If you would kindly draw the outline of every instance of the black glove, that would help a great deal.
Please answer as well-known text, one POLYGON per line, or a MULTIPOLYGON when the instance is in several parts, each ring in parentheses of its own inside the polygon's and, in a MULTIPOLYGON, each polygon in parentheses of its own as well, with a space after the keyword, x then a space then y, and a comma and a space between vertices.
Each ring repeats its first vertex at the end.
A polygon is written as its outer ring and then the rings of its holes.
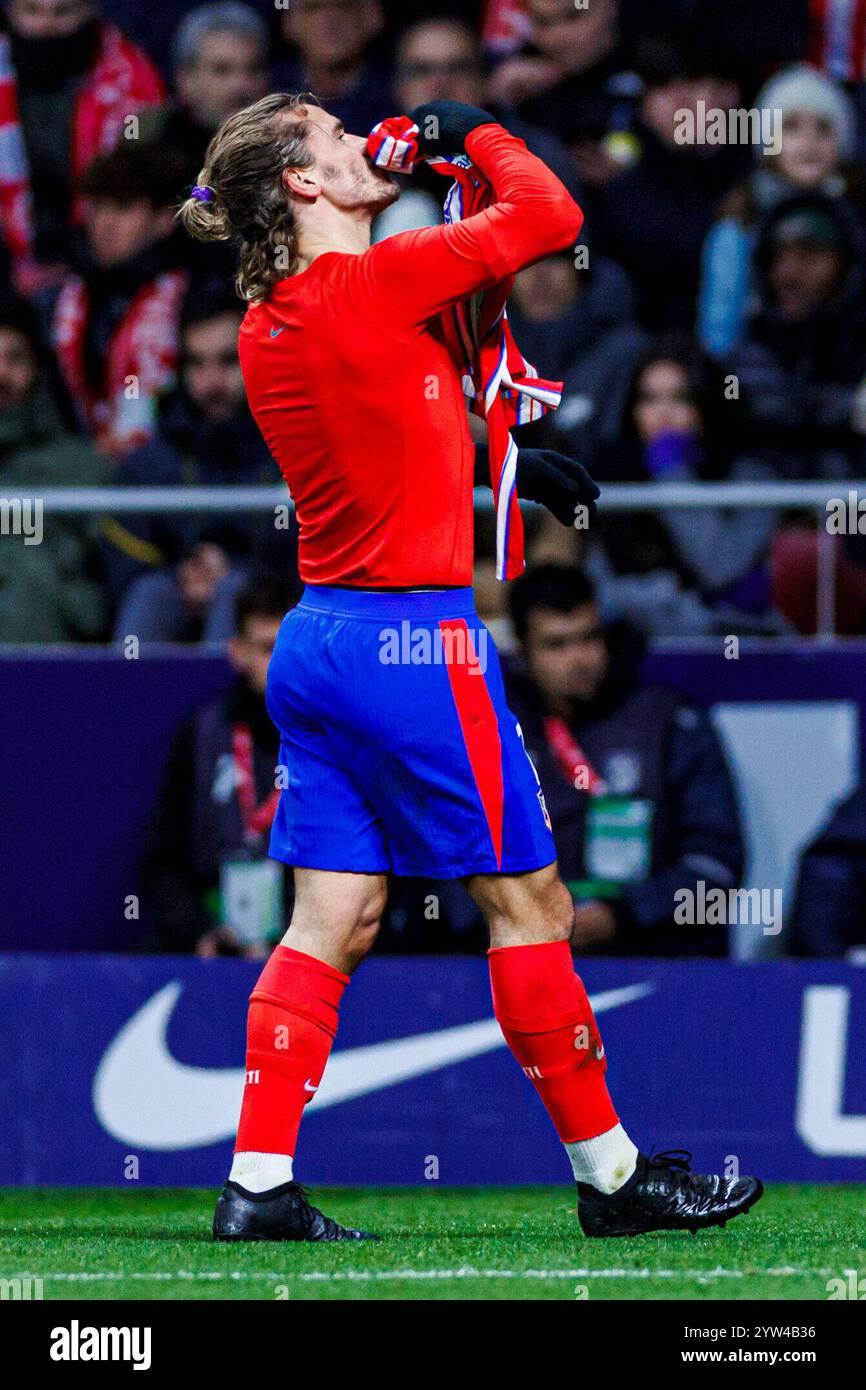
POLYGON ((600 489, 580 463, 550 449, 522 449, 518 450, 516 473, 517 489, 519 497, 542 504, 564 525, 575 526, 578 505, 586 507, 590 518, 595 514, 600 489))
POLYGON ((451 100, 444 99, 419 105, 409 114, 410 118, 419 128, 418 147, 420 155, 452 155, 465 152, 465 138, 478 126, 497 122, 496 118, 487 111, 451 100))

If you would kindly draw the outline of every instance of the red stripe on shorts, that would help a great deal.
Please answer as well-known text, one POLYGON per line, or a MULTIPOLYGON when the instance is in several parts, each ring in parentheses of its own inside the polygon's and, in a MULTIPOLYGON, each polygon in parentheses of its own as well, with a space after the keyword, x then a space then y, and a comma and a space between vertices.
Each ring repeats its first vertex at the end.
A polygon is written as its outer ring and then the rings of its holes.
POLYGON ((471 768, 481 801, 495 853, 497 868, 502 864, 503 799, 502 751, 497 715, 483 674, 480 669, 471 635, 464 619, 440 620, 445 652, 451 654, 446 663, 452 692, 471 768), (449 639, 444 638, 446 631, 454 635, 449 639))

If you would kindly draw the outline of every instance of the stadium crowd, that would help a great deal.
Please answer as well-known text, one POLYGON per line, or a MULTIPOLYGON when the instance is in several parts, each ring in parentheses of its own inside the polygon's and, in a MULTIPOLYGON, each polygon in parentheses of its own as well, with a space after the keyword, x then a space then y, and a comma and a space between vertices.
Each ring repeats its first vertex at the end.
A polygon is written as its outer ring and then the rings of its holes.
MULTIPOLYGON (((55 486, 275 484, 278 475, 248 411, 235 350, 240 316, 231 246, 194 243, 179 229, 174 210, 197 178, 209 138, 228 114, 273 89, 310 90, 355 133, 428 100, 447 97, 489 109, 558 173, 587 212, 579 247, 520 274, 509 310, 518 343, 545 376, 564 380, 561 408, 519 433, 518 443, 548 444, 582 459, 599 482, 838 480, 862 477, 866 444, 866 201, 860 169, 866 146, 866 16, 842 0, 715 0, 497 0, 426 4, 389 0, 240 0, 143 6, 120 0, 6 0, 0 45, 0 494, 55 486), (740 138, 680 140, 682 116, 739 110, 778 114, 782 126, 760 145, 740 138)), ((575 848, 564 868, 578 898, 576 949, 672 951, 666 883, 692 872, 723 886, 738 883, 744 858, 734 793, 718 740, 704 716, 639 680, 640 645, 655 636, 814 633, 817 622, 818 525, 814 514, 724 509, 602 514, 586 534, 531 518, 528 574, 511 589, 492 583, 492 535, 483 514, 478 523, 478 608, 512 654, 513 697, 539 760, 556 831, 575 848), (615 757, 602 778, 612 794, 652 806, 651 824, 627 836, 571 794, 562 768, 575 753, 575 707, 582 751, 601 766, 617 745, 617 725, 640 709, 643 746, 635 766, 615 757), (614 888, 618 852, 641 861, 641 894, 614 888), (572 645, 568 671, 556 644, 572 645)), ((219 825, 207 821, 204 788, 242 726, 264 775, 274 758, 256 661, 297 583, 293 542, 269 516, 125 515, 46 518, 43 544, 28 548, 0 538, 0 643, 140 641, 228 643, 239 684, 220 711, 209 710, 180 736, 167 786, 169 801, 181 787, 190 812, 181 826, 174 801, 156 816, 146 863, 161 943, 178 949, 231 950, 202 905, 217 883, 220 836, 249 851, 267 789, 250 770, 250 825, 241 806, 219 825)), ((836 631, 866 633, 866 555, 861 536, 835 537, 836 631)), ((441 219, 442 179, 423 169, 375 227, 376 238, 441 219)), ((388 930, 399 944, 402 923, 424 921, 425 885, 417 909, 397 899, 388 930)), ((479 924, 452 908, 453 937, 470 948, 479 924)), ((725 940, 711 931, 690 949, 721 953, 725 940)), ((862 820, 862 797, 848 808, 848 822, 862 820)), ((258 884, 274 912, 276 886, 258 884)))
MULTIPOLYGON (((186 484, 276 481, 245 405, 231 340, 242 308, 234 293, 232 247, 194 243, 178 227, 174 208, 199 174, 207 141, 226 115, 274 87, 312 90, 356 133, 426 100, 445 96, 488 108, 558 172, 587 211, 576 252, 534 266, 518 277, 510 312, 526 356, 566 384, 560 409, 524 431, 576 454, 601 482, 850 479, 861 475, 866 431, 866 298, 863 283, 864 193, 858 167, 866 142, 862 95, 864 40, 857 6, 809 3, 779 0, 760 18, 739 1, 664 0, 646 7, 629 0, 493 0, 484 7, 391 5, 375 0, 227 0, 189 8, 183 1, 147 13, 123 0, 7 0, 0 42, 0 339, 5 443, 0 482, 7 490, 92 482, 186 484), (741 110, 769 113, 783 123, 755 146, 738 131, 681 142, 682 116, 741 110), (854 14, 847 48, 841 17, 854 14)), ((232 594, 262 564, 290 565, 291 549, 270 543, 266 526, 115 516, 93 522, 49 519, 38 562, 3 546, 0 642, 103 640, 133 631, 144 640, 226 640, 232 594)), ((813 632, 816 622, 816 521, 806 514, 721 510, 608 516, 583 538, 541 526, 529 556, 587 565, 605 617, 629 620, 648 634, 813 632)), ((836 538, 838 631, 861 634, 866 626, 866 559, 857 536, 836 538)), ((377 237, 441 218, 441 178, 422 169, 401 201, 379 219, 377 237)), ((506 618, 506 595, 487 590, 493 617, 506 618)))

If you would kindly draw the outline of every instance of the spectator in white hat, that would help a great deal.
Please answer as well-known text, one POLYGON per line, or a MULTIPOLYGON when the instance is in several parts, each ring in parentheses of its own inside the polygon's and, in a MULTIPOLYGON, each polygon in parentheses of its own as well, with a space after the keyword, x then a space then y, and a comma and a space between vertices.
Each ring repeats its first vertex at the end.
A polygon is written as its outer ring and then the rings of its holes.
POLYGON ((822 194, 833 197, 851 197, 854 189, 846 169, 855 156, 856 108, 842 86, 804 63, 781 71, 766 84, 755 102, 776 138, 765 145, 749 178, 728 196, 705 244, 698 309, 698 335, 705 352, 723 358, 739 344, 754 291, 753 259, 761 218, 785 199, 798 194, 822 194))

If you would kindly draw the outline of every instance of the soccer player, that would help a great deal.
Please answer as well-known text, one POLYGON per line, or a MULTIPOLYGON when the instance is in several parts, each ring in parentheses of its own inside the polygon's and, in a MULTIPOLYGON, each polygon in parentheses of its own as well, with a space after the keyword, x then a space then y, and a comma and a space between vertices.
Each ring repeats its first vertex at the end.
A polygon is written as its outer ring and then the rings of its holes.
MULTIPOLYGON (((335 1240, 368 1238, 321 1215, 294 1179, 293 1160, 303 1107, 321 1084, 350 975, 373 945, 391 874, 461 879, 486 916, 494 1010, 509 1047, 545 1105, 574 1169, 582 1230, 593 1237, 719 1225, 752 1205, 763 1191, 757 1179, 696 1176, 676 1153, 647 1159, 629 1138, 608 1095, 604 1046, 568 947, 574 904, 558 875, 547 811, 518 726, 505 701, 498 658, 473 608, 473 451, 459 364, 448 349, 442 315, 536 261, 574 244, 583 215, 558 179, 484 111, 440 101, 416 111, 420 155, 465 153, 494 190, 493 205, 459 222, 403 233, 370 246, 371 219, 399 195, 393 181, 369 161, 365 142, 308 97, 277 93, 228 118, 209 146, 199 182, 180 212, 189 231, 201 240, 236 238, 240 245, 239 292, 249 301, 238 349, 250 405, 296 502, 303 599, 283 622, 268 676, 267 706, 280 732, 286 779, 273 829, 270 854, 295 867, 296 899, 291 925, 265 967, 250 1000, 244 1093, 233 1166, 218 1202, 213 1235, 220 1240, 335 1240)), ((596 486, 572 461, 521 450, 516 478, 521 495, 546 501, 561 519, 595 503, 596 486)))

